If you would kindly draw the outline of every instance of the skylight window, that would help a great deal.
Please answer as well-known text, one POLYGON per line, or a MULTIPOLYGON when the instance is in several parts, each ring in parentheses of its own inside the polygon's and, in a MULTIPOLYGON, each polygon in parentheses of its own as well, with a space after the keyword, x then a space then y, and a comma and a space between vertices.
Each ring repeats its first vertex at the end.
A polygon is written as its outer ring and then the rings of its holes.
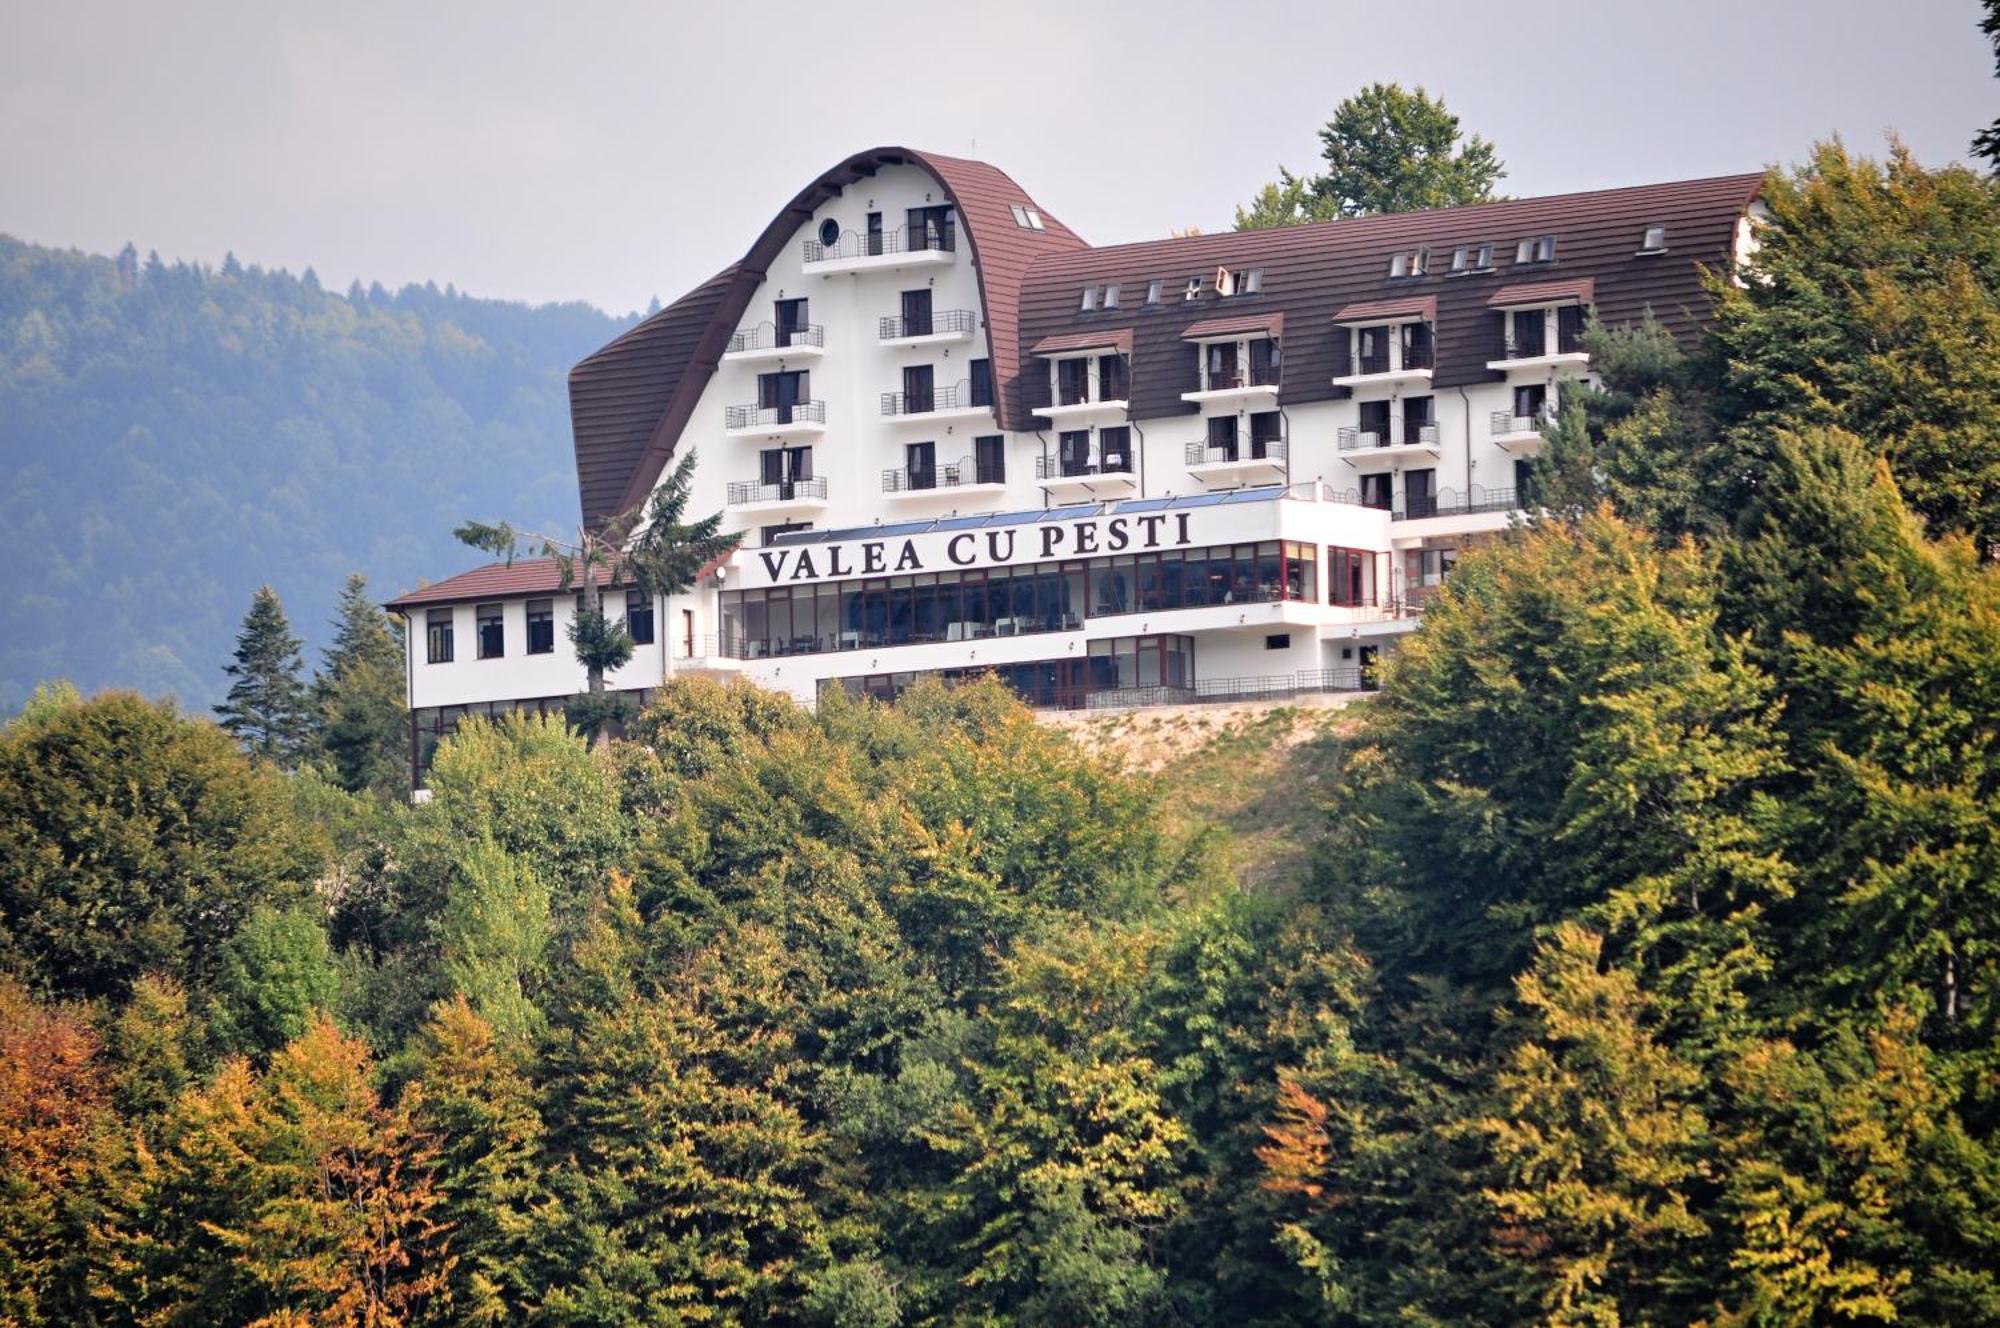
POLYGON ((1163 281, 1159 279, 1151 279, 1148 284, 1145 300, 1145 305, 1152 306, 1161 304, 1163 293, 1163 281))
POLYGON ((1028 225, 1031 229, 1044 232, 1046 228, 1042 218, 1037 209, 1032 206, 1028 206, 1024 209, 1028 225))
POLYGON ((1657 254, 1666 252, 1667 245, 1665 224, 1652 224, 1645 228, 1639 253, 1644 254, 1657 254))
POLYGON ((1102 301, 1102 308, 1109 310, 1119 308, 1120 302, 1121 288, 1119 284, 1113 283, 1104 287, 1102 301))
POLYGON ((1450 275, 1467 275, 1472 273, 1491 270, 1493 262, 1493 247, 1491 243, 1461 245, 1454 248, 1449 271, 1450 275))
POLYGON ((1392 255, 1388 276, 1394 278, 1419 277, 1427 273, 1429 253, 1427 247, 1403 251, 1399 251, 1392 255))
POLYGON ((1080 312, 1090 312, 1096 310, 1098 294, 1097 289, 1093 286, 1087 286, 1081 291, 1080 312))
POLYGON ((1553 234, 1522 239, 1517 245, 1515 264, 1546 263, 1554 261, 1556 238, 1553 234))
POLYGON ((1028 229, 1030 225, 1026 209, 1021 204, 1009 205, 1015 223, 1019 228, 1028 229))
POLYGON ((1199 299, 1202 288, 1202 277, 1196 276, 1188 278, 1184 293, 1184 302, 1191 302, 1199 299))
POLYGON ((1238 288, 1239 293, 1252 295, 1261 293, 1263 284, 1264 270, 1260 268, 1251 268, 1240 274, 1238 288))

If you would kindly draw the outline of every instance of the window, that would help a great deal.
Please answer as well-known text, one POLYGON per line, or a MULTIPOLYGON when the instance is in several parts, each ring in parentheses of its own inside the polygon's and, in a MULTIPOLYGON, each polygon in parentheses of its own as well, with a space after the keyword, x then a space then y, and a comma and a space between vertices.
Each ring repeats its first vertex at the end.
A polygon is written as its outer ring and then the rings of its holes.
POLYGON ((1258 459, 1281 455, 1279 450, 1282 437, 1282 417, 1279 411, 1253 413, 1249 418, 1252 457, 1258 459))
POLYGON ((1390 439, 1390 402, 1385 400, 1359 402, 1359 426, 1363 437, 1362 441, 1364 446, 1386 446, 1390 439))
POLYGON ((1202 278, 1197 276, 1188 278, 1184 293, 1184 302, 1191 302, 1199 299, 1202 288, 1202 278))
POLYGON ((1389 351, 1391 327, 1386 325, 1360 327, 1355 333, 1355 361, 1354 372, 1358 374, 1386 373, 1390 370, 1389 351))
POLYGON ((1252 268, 1241 274, 1238 287, 1239 293, 1248 295, 1261 294, 1263 285, 1264 270, 1260 268, 1252 268))
POLYGON ((1071 358, 1057 361, 1058 392, 1057 405, 1077 405, 1086 403, 1089 399, 1088 386, 1088 360, 1083 358, 1071 358))
POLYGON ((1082 290, 1080 304, 1080 312, 1091 312, 1096 309, 1098 296, 1096 288, 1092 286, 1087 286, 1082 290))
POLYGON ((818 231, 819 241, 823 249, 833 249, 837 247, 841 236, 841 231, 838 221, 830 217, 821 221, 818 231))
POLYGON ((1005 482, 1005 440, 1003 436, 978 436, 974 442, 975 478, 978 484, 997 484, 1005 482))
POLYGON ((1544 383, 1516 386, 1513 391, 1513 416, 1520 420, 1532 420, 1540 418, 1545 412, 1547 401, 1547 387, 1544 383))
POLYGON ((969 375, 970 404, 975 407, 990 407, 994 405, 994 394, 991 361, 987 357, 970 360, 969 375))
POLYGON ((1649 255, 1664 253, 1666 249, 1666 227, 1659 223, 1645 227, 1639 253, 1649 255))
POLYGON ((1126 401, 1129 396, 1127 365, 1123 355, 1111 354, 1100 356, 1098 360, 1099 381, 1098 401, 1126 401))
POLYGON ((1558 354, 1574 354, 1584 352, 1583 334, 1586 320, 1586 310, 1580 305, 1569 305, 1557 309, 1557 343, 1556 350, 1558 354))
POLYGON ((432 664, 453 662, 454 656, 454 614, 450 608, 428 610, 426 618, 427 661, 432 664))
POLYGON ((1434 398, 1429 396, 1404 398, 1403 407, 1404 435, 1403 441, 1407 444, 1417 444, 1437 441, 1434 398))
POLYGON ((867 213, 867 253, 872 256, 883 254, 883 214, 877 211, 867 213))
POLYGON ((1120 285, 1114 283, 1104 287, 1102 299, 1102 308, 1107 310, 1119 308, 1121 290, 1120 285))
POLYGON ((937 486, 934 440, 905 444, 905 463, 904 472, 906 485, 909 490, 930 490, 937 486))
POLYGON ((1279 634, 1267 634, 1264 639, 1264 648, 1268 651, 1273 650, 1280 651, 1290 649, 1291 639, 1289 632, 1279 634))
POLYGON ((1436 485, 1436 470, 1427 468, 1409 470, 1404 473, 1405 489, 1405 510, 1408 517, 1417 518, 1433 515, 1437 512, 1436 485))
POLYGON ((552 653, 554 648, 553 601, 549 599, 529 600, 526 605, 527 649, 528 654, 552 653))
POLYGON ((759 534, 760 543, 769 546, 777 536, 793 532, 812 530, 812 522, 792 522, 762 527, 759 534))
POLYGON ((955 246, 949 206, 935 205, 906 209, 907 238, 907 247, 911 251, 928 250, 951 251, 955 246))
MULTIPOLYGON (((626 626, 628 634, 636 645, 648 645, 654 642, 654 606, 650 596, 640 589, 628 589, 626 596, 626 626)), ((684 610, 684 615, 691 618, 691 611, 684 610)))
POLYGON ((500 658, 504 653, 504 632, 501 605, 497 604, 477 605, 475 616, 476 624, 476 652, 479 659, 500 658))
POLYGON ((1347 607, 1374 606, 1376 593, 1375 578, 1376 556, 1372 551, 1328 546, 1329 567, 1328 600, 1330 604, 1347 607))
POLYGON ((1021 204, 1009 205, 1016 226, 1023 229, 1029 229, 1030 225, 1026 209, 1021 204))
POLYGON ((1257 385, 1275 385, 1280 381, 1281 358, 1278 343, 1267 337, 1251 341, 1249 345, 1249 365, 1250 383, 1257 385))
POLYGON ((809 400, 807 371, 788 371, 758 375, 758 407, 762 410, 775 412, 770 422, 787 423, 791 421, 793 409, 809 400))
POLYGON ((1146 306, 1155 306, 1161 303, 1163 292, 1163 281, 1159 279, 1153 279, 1148 283, 1145 301, 1146 306))
POLYGON ((1393 278, 1419 277, 1425 275, 1428 269, 1429 251, 1426 247, 1404 251, 1400 251, 1392 255, 1389 274, 1393 278))
POLYGON ((1045 231, 1045 226, 1043 220, 1036 208, 1032 206, 1026 206, 1024 210, 1029 228, 1038 231, 1045 231))
POLYGON ((1088 429, 1060 432, 1058 439, 1059 468, 1063 476, 1076 476, 1090 473, 1090 437, 1088 429))
POLYGON ((932 293, 929 288, 901 291, 901 314, 902 320, 901 335, 906 337, 930 336, 934 330, 932 293))
POLYGON ((1099 441, 1101 460, 1100 469, 1106 473, 1127 473, 1131 470, 1130 427, 1121 426, 1114 428, 1107 428, 1099 430, 1099 441))
POLYGON ((905 367, 902 372, 903 386, 903 412, 907 414, 926 413, 935 409, 934 379, 933 367, 929 365, 905 367))
POLYGON ((1470 271, 1470 259, 1471 251, 1470 247, 1461 245, 1454 248, 1449 270, 1450 275, 1462 275, 1470 271))
POLYGON ((803 335, 808 327, 808 301, 804 298, 795 298, 775 301, 774 309, 777 344, 781 347, 790 346, 803 335))
POLYGON ((1205 374, 1205 388, 1211 391, 1231 389, 1241 386, 1238 374, 1237 345, 1233 342, 1213 342, 1206 345, 1205 374))
POLYGON ((1494 246, 1490 243, 1483 243, 1476 247, 1474 255, 1474 269, 1481 271, 1490 271, 1494 264, 1494 246))
POLYGON ((1237 418, 1232 415, 1210 417, 1207 422, 1207 432, 1206 459, 1212 461, 1221 460, 1233 462, 1238 460, 1237 418))
POLYGON ((1526 238, 1518 242, 1515 261, 1518 264, 1543 263, 1553 262, 1555 255, 1556 237, 1551 234, 1538 237, 1526 238))
POLYGON ((1425 322, 1402 323, 1400 331, 1401 367, 1405 369, 1428 369, 1434 367, 1434 343, 1431 325, 1425 322))
POLYGON ((1511 317, 1511 333, 1507 345, 1507 358, 1531 358, 1543 355, 1546 350, 1546 311, 1539 309, 1514 311, 1511 317))

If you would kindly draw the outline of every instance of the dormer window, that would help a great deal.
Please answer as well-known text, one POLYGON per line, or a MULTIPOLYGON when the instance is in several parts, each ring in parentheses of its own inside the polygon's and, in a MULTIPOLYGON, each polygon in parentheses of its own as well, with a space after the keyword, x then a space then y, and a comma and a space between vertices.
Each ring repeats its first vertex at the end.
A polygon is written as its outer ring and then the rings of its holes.
POLYGON ((1429 251, 1426 247, 1396 252, 1391 257, 1389 272, 1390 278, 1406 278, 1423 276, 1427 272, 1429 251))
POLYGON ((1643 233, 1642 242, 1638 252, 1642 255, 1654 255, 1666 252, 1666 227, 1662 224, 1654 224, 1646 227, 1643 233))
POLYGON ((1525 238, 1518 242, 1515 261, 1517 265, 1536 263, 1548 263, 1554 261, 1556 239, 1555 235, 1544 235, 1539 237, 1525 238))

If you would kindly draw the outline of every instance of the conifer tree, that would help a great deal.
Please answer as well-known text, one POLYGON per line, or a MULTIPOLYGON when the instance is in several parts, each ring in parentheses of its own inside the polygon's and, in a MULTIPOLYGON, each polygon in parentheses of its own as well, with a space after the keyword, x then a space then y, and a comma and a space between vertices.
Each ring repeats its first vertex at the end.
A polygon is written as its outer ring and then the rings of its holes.
POLYGON ((390 793, 400 792, 408 778, 409 740, 405 691, 403 643, 384 612, 368 596, 365 577, 351 573, 341 593, 333 638, 314 684, 320 747, 337 783, 352 792, 374 789, 390 793))
POLYGON ((234 679, 224 702, 215 707, 222 727, 231 733, 252 756, 286 769, 295 768, 310 732, 299 640, 293 636, 279 599, 268 584, 259 587, 241 627, 233 659, 224 671, 234 679))

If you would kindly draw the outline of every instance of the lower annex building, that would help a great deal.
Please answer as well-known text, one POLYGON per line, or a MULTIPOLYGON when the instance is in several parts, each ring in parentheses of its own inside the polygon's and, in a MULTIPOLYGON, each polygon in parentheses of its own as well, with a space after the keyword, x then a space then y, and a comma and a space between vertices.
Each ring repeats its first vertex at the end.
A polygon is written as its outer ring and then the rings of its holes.
MULTIPOLYGON (((606 611, 622 610, 639 649, 608 685, 642 695, 675 673, 738 675, 812 703, 826 687, 891 697, 917 675, 993 672, 1038 706, 1138 705, 1284 690, 1362 688, 1468 543, 1508 525, 1562 393, 1590 379, 1585 326, 1634 324, 1649 314, 1691 341, 1708 306, 1703 271, 1730 272, 1749 258, 1760 173, 1093 249, 990 164, 884 147, 849 157, 796 195, 735 263, 583 361, 569 377, 583 520, 594 524, 641 505, 680 455, 698 452, 689 512, 720 511, 743 545, 686 593, 656 602, 627 587, 607 587, 606 611)), ((407 627, 414 778, 464 714, 556 708, 585 685, 565 633, 575 607, 547 559, 475 568, 392 600, 407 627)))

